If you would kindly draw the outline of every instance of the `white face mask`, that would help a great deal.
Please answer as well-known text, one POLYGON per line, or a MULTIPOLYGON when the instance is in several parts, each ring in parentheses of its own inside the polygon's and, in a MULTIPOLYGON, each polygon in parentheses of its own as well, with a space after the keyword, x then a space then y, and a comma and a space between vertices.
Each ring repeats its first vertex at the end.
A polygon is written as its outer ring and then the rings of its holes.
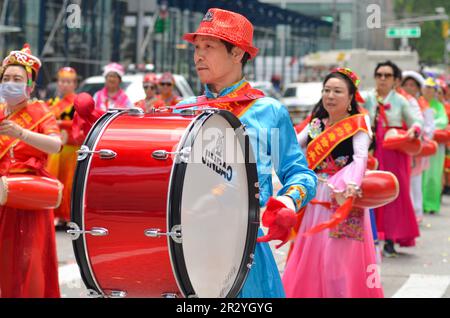
POLYGON ((27 86, 26 83, 20 83, 6 82, 8 83, 4 83, 0 84, 0 96, 5 102, 8 106, 15 106, 28 99, 29 98, 27 90, 27 86))

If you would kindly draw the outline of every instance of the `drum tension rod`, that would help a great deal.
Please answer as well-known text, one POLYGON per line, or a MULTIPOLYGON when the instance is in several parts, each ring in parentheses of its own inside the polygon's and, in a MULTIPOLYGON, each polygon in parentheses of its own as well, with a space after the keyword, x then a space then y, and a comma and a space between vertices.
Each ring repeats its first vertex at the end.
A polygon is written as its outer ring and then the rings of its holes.
POLYGON ((181 225, 176 225, 174 226, 173 226, 170 232, 162 232, 161 229, 155 228, 148 229, 144 231, 144 235, 151 238, 159 238, 162 236, 166 236, 172 238, 173 241, 177 243, 182 243, 182 240, 181 225))
POLYGON ((72 240, 77 240, 80 236, 82 234, 89 234, 93 236, 107 236, 108 234, 108 230, 104 228, 96 227, 94 227, 90 230, 81 230, 77 223, 73 223, 75 222, 71 222, 67 224, 70 229, 66 231, 71 237, 72 240))
POLYGON ((152 153, 152 158, 158 160, 166 160, 168 159, 170 155, 177 156, 179 156, 179 159, 184 162, 187 162, 189 158, 191 151, 192 147, 186 147, 181 150, 177 152, 169 152, 165 150, 157 150, 152 153))
POLYGON ((89 149, 90 148, 85 145, 84 145, 77 151, 78 155, 77 161, 81 161, 85 160, 88 156, 94 154, 98 154, 100 158, 100 159, 107 160, 113 159, 117 157, 117 153, 111 150, 107 149, 102 149, 98 151, 93 151, 89 149))

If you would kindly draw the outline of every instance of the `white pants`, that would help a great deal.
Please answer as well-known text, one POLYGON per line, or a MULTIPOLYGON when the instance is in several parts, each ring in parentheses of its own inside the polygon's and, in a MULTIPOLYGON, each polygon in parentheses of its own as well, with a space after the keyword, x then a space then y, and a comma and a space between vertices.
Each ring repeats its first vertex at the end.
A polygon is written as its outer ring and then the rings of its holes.
POLYGON ((411 190, 410 188, 411 197, 416 217, 418 218, 422 218, 423 216, 423 209, 422 188, 422 174, 420 174, 415 176, 411 176, 411 190))

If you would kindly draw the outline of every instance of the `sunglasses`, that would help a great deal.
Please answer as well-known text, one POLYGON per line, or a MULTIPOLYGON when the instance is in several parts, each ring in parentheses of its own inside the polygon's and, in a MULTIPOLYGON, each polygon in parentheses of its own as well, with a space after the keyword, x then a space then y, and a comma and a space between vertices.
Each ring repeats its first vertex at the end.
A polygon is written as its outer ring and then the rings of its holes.
POLYGON ((160 83, 161 86, 172 86, 172 83, 160 83))
POLYGON ((387 79, 392 78, 393 76, 393 74, 391 73, 378 73, 378 71, 375 75, 376 78, 383 78, 383 77, 387 79))
POLYGON ((146 89, 151 88, 152 90, 156 90, 156 86, 152 85, 145 85, 143 86, 145 90, 146 89))

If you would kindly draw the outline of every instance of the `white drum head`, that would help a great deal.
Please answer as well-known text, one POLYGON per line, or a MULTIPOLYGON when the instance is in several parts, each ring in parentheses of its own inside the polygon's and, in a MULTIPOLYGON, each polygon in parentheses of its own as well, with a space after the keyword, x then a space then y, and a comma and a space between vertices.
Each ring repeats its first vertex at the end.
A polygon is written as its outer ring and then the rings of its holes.
POLYGON ((243 150, 239 143, 239 139, 230 123, 222 116, 215 114, 209 117, 203 124, 192 145, 190 156, 185 171, 181 196, 181 217, 182 249, 187 274, 196 296, 212 298, 229 296, 231 290, 235 285, 238 276, 242 274, 242 268, 243 262, 247 262, 245 253, 248 246, 250 204, 249 195, 249 178, 243 150))

